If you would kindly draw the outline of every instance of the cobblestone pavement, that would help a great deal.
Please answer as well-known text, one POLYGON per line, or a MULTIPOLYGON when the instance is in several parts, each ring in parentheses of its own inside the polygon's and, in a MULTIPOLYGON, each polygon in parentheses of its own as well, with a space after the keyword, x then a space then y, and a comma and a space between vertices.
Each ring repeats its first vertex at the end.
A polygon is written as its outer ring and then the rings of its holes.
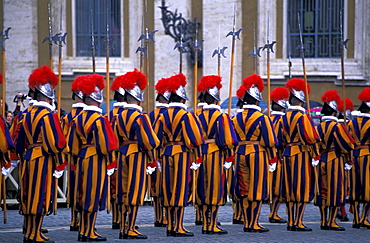
MULTIPOLYGON (((306 211, 303 219, 305 224, 314 230, 311 232, 291 232, 286 230, 286 224, 272 224, 268 223, 268 215, 269 209, 268 205, 264 204, 261 211, 260 223, 270 229, 270 232, 264 233, 247 233, 243 232, 243 225, 234 225, 231 223, 232 217, 232 209, 231 205, 226 205, 220 208, 219 219, 223 228, 229 232, 227 235, 206 235, 201 233, 201 226, 194 226, 194 208, 190 206, 186 208, 184 222, 187 229, 195 233, 194 237, 184 238, 166 237, 166 228, 157 228, 153 226, 153 206, 143 206, 139 209, 139 213, 136 224, 140 227, 139 231, 148 236, 147 242, 208 242, 212 241, 223 242, 324 242, 368 242, 370 237, 370 230, 365 228, 355 229, 351 227, 352 214, 348 213, 349 222, 341 222, 338 220, 339 225, 344 226, 347 231, 340 232, 320 230, 320 217, 318 208, 311 204, 307 205, 306 211)), ((68 208, 59 208, 57 215, 53 215, 45 217, 43 227, 49 230, 48 237, 55 242, 77 242, 77 232, 69 232, 69 225, 70 214, 68 208)), ((8 210, 8 223, 3 225, 3 212, 0 212, 0 242, 22 242, 23 236, 21 229, 23 218, 19 215, 17 210, 8 210)), ((122 240, 118 239, 119 231, 111 229, 111 215, 103 211, 98 213, 96 228, 100 234, 107 238, 109 242, 136 242, 139 240, 122 240)), ((285 209, 285 205, 281 205, 279 212, 280 216, 286 218, 285 209)))

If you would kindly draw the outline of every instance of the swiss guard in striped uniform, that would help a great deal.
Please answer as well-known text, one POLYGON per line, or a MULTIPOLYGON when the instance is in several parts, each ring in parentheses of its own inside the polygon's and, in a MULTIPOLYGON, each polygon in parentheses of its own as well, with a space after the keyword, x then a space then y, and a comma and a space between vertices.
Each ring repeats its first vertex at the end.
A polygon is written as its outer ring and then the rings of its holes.
POLYGON ((287 101, 289 97, 289 91, 284 87, 277 87, 270 92, 271 104, 271 113, 270 118, 272 121, 277 140, 276 149, 277 147, 277 161, 273 166, 277 168, 272 168, 269 174, 270 178, 269 181, 271 184, 271 197, 269 220, 270 223, 286 223, 287 221, 281 218, 278 214, 278 210, 281 203, 284 199, 282 196, 282 155, 284 147, 282 143, 283 141, 283 132, 281 123, 282 121, 282 117, 285 113, 288 107, 287 101))
MULTIPOLYGON (((311 120, 305 113, 304 105, 305 101, 305 83, 303 79, 292 78, 285 84, 290 92, 289 105, 287 112, 282 118, 283 140, 283 144, 285 148, 283 152, 283 191, 285 195, 282 196, 286 199, 288 221, 287 224, 287 230, 292 231, 312 231, 312 229, 304 225, 302 221, 306 203, 314 199, 314 191, 315 179, 313 166, 318 165, 319 153, 315 144, 321 140, 318 136, 311 120)), ((309 93, 309 85, 308 90, 309 93)))
POLYGON ((29 242, 50 242, 46 236, 41 232, 41 228, 44 216, 52 213, 54 203, 57 203, 54 197, 56 188, 55 181, 52 175, 57 176, 55 169, 62 162, 57 160, 58 156, 66 146, 66 141, 61 128, 59 120, 52 105, 54 97, 54 88, 58 83, 58 79, 48 66, 43 66, 33 71, 29 78, 29 87, 33 87, 35 91, 33 97, 36 101, 29 112, 25 113, 19 124, 19 129, 16 140, 16 152, 22 155, 27 148, 26 154, 23 157, 23 163, 22 174, 20 179, 21 189, 20 195, 21 205, 20 213, 24 216, 25 220, 24 241, 29 242))
POLYGON ((195 117, 192 113, 188 112, 185 103, 188 98, 185 91, 186 77, 180 73, 171 77, 168 83, 168 89, 171 93, 169 107, 167 111, 163 113, 157 120, 155 124, 155 130, 161 143, 162 152, 161 156, 162 164, 162 182, 160 194, 163 206, 167 208, 167 236, 173 236, 177 237, 188 236, 193 236, 194 234, 183 227, 184 208, 188 203, 190 190, 189 186, 191 179, 190 166, 194 163, 193 168, 200 167, 194 162, 199 162, 200 155, 195 152, 203 142, 201 131, 198 123, 195 117))
POLYGON ((322 98, 324 105, 321 112, 324 115, 321 122, 316 128, 318 134, 321 139, 319 144, 320 152, 320 162, 318 168, 318 178, 319 192, 316 196, 315 203, 320 208, 321 222, 320 228, 323 230, 331 230, 344 231, 345 227, 340 227, 335 221, 338 207, 345 204, 346 190, 346 177, 345 170, 351 169, 351 167, 345 160, 345 154, 349 154, 353 149, 355 141, 349 134, 347 130, 343 124, 338 123, 337 115, 340 98, 336 90, 330 90, 325 92, 322 98))
POLYGON ((124 97, 126 103, 124 111, 116 115, 113 122, 114 133, 118 140, 119 146, 119 150, 117 159, 116 192, 116 203, 120 205, 120 210, 121 218, 119 239, 147 239, 147 236, 142 234, 135 229, 135 224, 139 206, 143 205, 146 191, 146 170, 147 164, 153 160, 150 152, 158 146, 159 142, 146 115, 142 113, 142 108, 140 104, 143 100, 143 91, 146 86, 146 75, 135 69, 134 71, 128 72, 121 77, 120 87, 125 90, 124 97))
POLYGON ((243 111, 237 114, 233 119, 234 128, 238 136, 239 143, 236 148, 235 155, 235 174, 238 179, 235 191, 237 197, 241 200, 244 218, 244 232, 268 232, 269 230, 258 223, 262 202, 269 197, 268 186, 268 182, 269 162, 273 163, 276 156, 276 137, 270 119, 265 115, 261 113, 261 109, 258 105, 262 100, 262 92, 264 88, 263 79, 259 76, 255 74, 244 79, 242 84, 237 92, 237 97, 244 102, 243 111))
MULTIPOLYGON (((149 175, 151 179, 150 178, 151 186, 150 184, 151 196, 153 197, 154 219, 154 227, 167 227, 167 218, 164 216, 166 215, 165 208, 161 205, 159 193, 161 184, 161 168, 160 161, 157 161, 153 164, 157 165, 151 170, 155 170, 149 175)), ((154 125, 155 121, 159 118, 161 114, 168 110, 168 105, 171 94, 167 89, 167 83, 169 79, 167 78, 161 78, 154 87, 157 93, 155 109, 149 113, 149 116, 151 124, 154 125)), ((155 149, 155 158, 159 158, 158 154, 162 153, 160 149, 155 149)))
POLYGON ((370 212, 370 88, 365 88, 358 96, 359 100, 361 100, 361 104, 358 110, 360 111, 356 119, 352 120, 349 124, 349 129, 350 133, 356 142, 353 154, 354 160, 352 169, 350 172, 350 186, 349 199, 351 204, 353 215, 353 228, 367 227, 369 230, 370 226, 368 217, 370 212), (363 202, 363 208, 361 218, 360 215, 360 203, 363 202))
MULTIPOLYGON (((124 100, 125 90, 120 86, 122 81, 123 75, 122 75, 115 78, 111 86, 111 90, 115 93, 113 99, 118 102, 113 103, 113 109, 109 113, 109 120, 112 126, 113 124, 114 118, 117 114, 121 114, 125 108, 126 103, 124 100)), ((115 169, 113 173, 109 178, 110 180, 110 191, 112 214, 112 229, 120 229, 120 223, 121 219, 120 208, 119 204, 116 203, 116 191, 117 187, 116 183, 117 181, 116 179, 117 173, 115 169)), ((115 155, 114 158, 117 158, 118 151, 114 151, 115 155)), ((117 167, 117 164, 111 166, 117 167)))
POLYGON ((202 77, 198 86, 198 91, 203 93, 203 97, 207 104, 203 106, 203 111, 199 116, 199 120, 202 130, 204 141, 201 150, 203 161, 199 169, 197 180, 197 192, 196 203, 203 208, 203 226, 202 233, 209 234, 227 234, 228 232, 220 228, 217 224, 219 206, 225 204, 227 195, 226 180, 226 173, 224 169, 229 169, 233 161, 232 157, 233 148, 237 145, 238 141, 230 119, 228 115, 221 112, 221 108, 217 105, 220 100, 219 93, 222 86, 220 76, 212 75, 202 77))
MULTIPOLYGON (((67 184, 67 203, 70 205, 71 215, 70 231, 79 231, 79 220, 78 211, 75 207, 74 197, 75 179, 75 174, 78 157, 75 155, 68 154, 67 156, 68 166, 67 171, 68 169, 67 177, 68 175, 67 184)), ((79 83, 84 81, 87 78, 84 76, 78 76, 72 83, 72 89, 71 87, 72 95, 72 99, 76 102, 72 106, 71 112, 66 115, 62 118, 62 125, 63 133, 66 137, 71 127, 72 121, 83 109, 86 105, 83 101, 83 96, 82 92, 78 90, 79 83)))
POLYGON ((109 161, 108 156, 110 152, 117 148, 117 142, 108 120, 102 116, 102 109, 98 108, 103 101, 103 96, 102 91, 105 86, 103 76, 96 74, 85 76, 84 82, 80 82, 77 89, 83 93, 83 100, 86 105, 80 113, 73 120, 71 128, 67 138, 68 145, 71 150, 72 155, 77 156, 74 198, 75 207, 80 213, 80 220, 78 241, 106 241, 106 238, 102 236, 95 231, 95 224, 98 210, 104 210, 106 207, 108 190, 108 177, 112 172, 108 165, 109 161))

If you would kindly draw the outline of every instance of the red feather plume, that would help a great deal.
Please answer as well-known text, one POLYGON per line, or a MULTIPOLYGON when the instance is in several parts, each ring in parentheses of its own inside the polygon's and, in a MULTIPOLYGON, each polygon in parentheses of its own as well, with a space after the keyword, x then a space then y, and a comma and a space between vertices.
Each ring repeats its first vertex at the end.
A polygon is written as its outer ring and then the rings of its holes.
POLYGON ((340 102, 340 97, 338 93, 337 94, 337 90, 329 90, 324 93, 324 94, 321 98, 323 102, 330 103, 328 102, 335 101, 338 105, 340 102))
POLYGON ((353 111, 354 109, 354 105, 352 101, 348 98, 344 99, 343 101, 343 99, 339 101, 341 102, 338 103, 338 111, 342 113, 344 112, 344 101, 346 105, 346 110, 348 110, 353 111))
POLYGON ((168 87, 167 89, 168 84, 167 86, 168 80, 170 78, 163 78, 159 80, 158 80, 157 84, 155 86, 156 92, 162 94, 163 94, 167 91, 168 87))
POLYGON ((358 99, 364 102, 370 102, 370 88, 364 88, 358 96, 358 99))
POLYGON ((222 83, 221 85, 222 78, 220 76, 216 75, 209 75, 207 76, 203 76, 198 84, 198 92, 204 92, 207 90, 216 86, 219 91, 222 87, 222 83))
POLYGON ((146 87, 147 83, 146 79, 146 75, 139 71, 135 68, 134 71, 127 72, 124 76, 121 82, 121 87, 124 89, 129 90, 134 88, 136 84, 137 85, 138 85, 141 90, 144 90, 146 87))
POLYGON ((28 81, 29 83, 29 87, 32 88, 47 84, 48 83, 50 83, 53 89, 58 85, 58 79, 57 77, 48 66, 44 65, 43 66, 38 68, 34 70, 33 71, 29 77, 28 81))
POLYGON ((109 88, 113 91, 118 90, 121 86, 122 80, 124 79, 124 75, 119 75, 121 76, 117 76, 112 83, 111 88, 109 88))
POLYGON ((78 89, 80 82, 83 82, 86 78, 86 76, 79 76, 72 82, 71 87, 71 91, 73 92, 77 92, 81 90, 78 90, 78 89))
POLYGON ((262 78, 258 75, 257 74, 253 74, 243 79, 243 82, 245 86, 246 90, 249 90, 253 85, 257 87, 260 92, 262 92, 264 89, 264 82, 262 78))
POLYGON ((103 91, 104 87, 105 89, 104 76, 97 74, 93 74, 91 75, 85 75, 85 80, 84 78, 83 82, 79 82, 77 89, 86 95, 91 95, 91 93, 96 92, 96 87, 103 91))
POLYGON ((0 74, 0 84, 2 84, 3 80, 3 76, 4 75, 0 74))
MULTIPOLYGON (((286 88, 290 91, 294 90, 293 89, 297 91, 303 91, 307 96, 306 90, 305 83, 303 79, 297 78, 292 78, 285 84, 286 88)), ((310 94, 310 86, 311 85, 307 84, 308 94, 310 94)))
POLYGON ((174 75, 169 78, 168 79, 167 87, 169 92, 174 92, 181 86, 185 87, 187 83, 185 75, 181 74, 183 73, 179 73, 175 75, 174 75))
POLYGON ((242 99, 244 96, 246 92, 246 90, 247 90, 245 85, 243 84, 242 84, 237 91, 236 94, 239 99, 242 99))
POLYGON ((270 92, 270 96, 271 100, 277 101, 276 102, 280 100, 284 100, 289 98, 289 92, 286 88, 282 87, 278 87, 274 89, 273 89, 271 93, 270 92))

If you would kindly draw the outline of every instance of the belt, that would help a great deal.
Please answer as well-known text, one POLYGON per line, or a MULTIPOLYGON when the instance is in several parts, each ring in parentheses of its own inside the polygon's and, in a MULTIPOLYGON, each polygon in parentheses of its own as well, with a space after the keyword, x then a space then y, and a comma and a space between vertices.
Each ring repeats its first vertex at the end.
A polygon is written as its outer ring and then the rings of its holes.
POLYGON ((207 139, 203 141, 205 142, 203 143, 207 144, 211 143, 215 143, 215 139, 207 139))
POLYGON ((42 147, 42 143, 34 143, 29 145, 28 145, 27 149, 31 149, 37 147, 42 147))
POLYGON ((134 144, 138 144, 138 141, 136 140, 126 140, 122 142, 121 145, 121 146, 125 145, 134 144))
POLYGON ((90 147, 94 147, 96 145, 94 144, 82 144, 81 146, 81 150, 82 149, 90 147))
POLYGON ((259 141, 240 141, 238 144, 239 146, 242 145, 259 145, 259 141))
POLYGON ((356 149, 369 149, 370 147, 370 145, 360 145, 355 148, 356 149))
POLYGON ((328 153, 336 150, 333 148, 327 148, 329 149, 325 149, 320 152, 323 153, 328 153))
POLYGON ((302 145, 302 143, 300 142, 296 142, 292 143, 289 143, 285 145, 285 147, 289 147, 302 145))
POLYGON ((168 142, 164 144, 164 148, 165 147, 173 145, 184 145, 184 142, 178 141, 174 141, 172 142, 168 142))

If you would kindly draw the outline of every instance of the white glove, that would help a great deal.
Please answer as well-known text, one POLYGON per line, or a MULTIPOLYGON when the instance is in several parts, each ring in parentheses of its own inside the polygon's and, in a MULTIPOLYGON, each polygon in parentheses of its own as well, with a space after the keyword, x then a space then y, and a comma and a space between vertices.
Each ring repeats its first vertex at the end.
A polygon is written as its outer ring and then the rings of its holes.
POLYGON ((351 170, 352 167, 353 166, 347 163, 345 163, 344 170, 351 170))
POLYGON ((55 170, 53 174, 54 177, 58 179, 63 175, 64 170, 58 171, 59 170, 55 170))
POLYGON ((150 174, 150 175, 155 171, 156 167, 153 168, 153 167, 148 166, 146 169, 146 174, 150 174))
POLYGON ((225 162, 223 167, 226 169, 228 169, 232 166, 232 162, 225 162))
POLYGON ((6 176, 9 174, 10 170, 10 168, 8 168, 2 167, 2 173, 5 177, 6 176))
POLYGON ((277 167, 276 163, 273 163, 269 165, 269 172, 274 172, 276 169, 276 165, 277 167))
POLYGON ((190 169, 195 170, 196 170, 200 167, 201 163, 198 163, 192 162, 192 166, 191 164, 190 169))
POLYGON ((114 173, 115 169, 116 168, 110 168, 112 169, 107 169, 107 175, 110 176, 114 173))
POLYGON ((319 160, 316 160, 312 158, 312 166, 314 166, 314 167, 318 165, 319 164, 319 160))
POLYGON ((157 162, 157 167, 160 172, 161 172, 161 164, 158 160, 157 162))

